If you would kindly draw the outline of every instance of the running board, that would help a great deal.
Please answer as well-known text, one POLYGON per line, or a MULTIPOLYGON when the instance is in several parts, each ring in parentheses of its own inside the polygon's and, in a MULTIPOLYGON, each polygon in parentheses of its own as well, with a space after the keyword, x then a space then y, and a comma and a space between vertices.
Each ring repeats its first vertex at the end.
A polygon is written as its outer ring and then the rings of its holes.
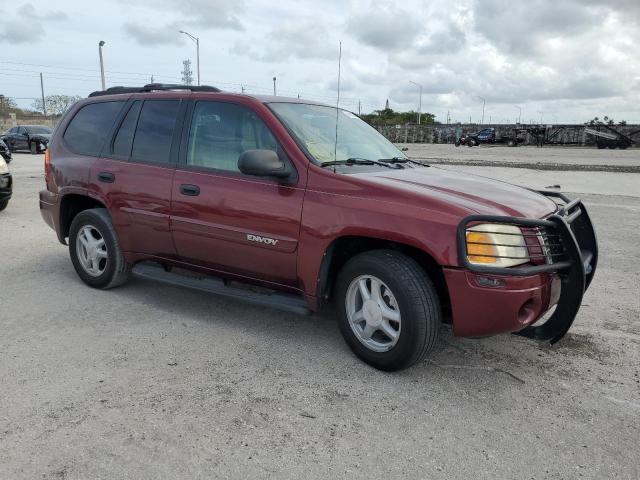
POLYGON ((160 264, 141 263, 134 266, 132 271, 135 276, 144 279, 153 280, 170 285, 183 287, 237 299, 256 305, 275 308, 301 314, 308 314, 309 310, 306 302, 303 297, 280 292, 276 292, 269 294, 263 294, 227 285, 219 278, 214 277, 196 278, 166 271, 160 264))

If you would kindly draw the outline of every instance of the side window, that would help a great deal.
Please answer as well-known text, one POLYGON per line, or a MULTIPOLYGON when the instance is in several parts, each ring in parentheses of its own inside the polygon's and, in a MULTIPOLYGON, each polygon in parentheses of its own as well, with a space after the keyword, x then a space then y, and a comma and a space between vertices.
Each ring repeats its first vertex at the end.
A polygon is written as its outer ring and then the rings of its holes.
POLYGON ((92 156, 99 156, 116 117, 125 102, 121 101, 95 103, 86 105, 79 110, 71 121, 66 130, 63 137, 66 142, 73 151, 80 154, 92 156))
POLYGON ((146 100, 142 106, 133 143, 131 158, 134 161, 161 163, 169 163, 172 141, 180 100, 146 100))
POLYGON ((131 153, 133 140, 137 122, 141 107, 142 102, 138 100, 133 103, 122 122, 114 139, 112 151, 113 156, 126 159, 129 159, 131 153))
POLYGON ((239 157, 244 151, 252 149, 267 149, 277 151, 278 145, 276 140, 264 123, 252 110, 239 105, 220 102, 197 102, 194 110, 189 135, 187 154, 187 164, 214 169, 238 172, 237 162, 239 157))

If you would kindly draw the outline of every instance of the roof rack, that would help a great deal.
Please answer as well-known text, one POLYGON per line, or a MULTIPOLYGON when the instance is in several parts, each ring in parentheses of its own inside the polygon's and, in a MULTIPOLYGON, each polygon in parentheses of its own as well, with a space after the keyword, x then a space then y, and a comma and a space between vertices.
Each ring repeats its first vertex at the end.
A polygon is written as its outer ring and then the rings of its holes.
POLYGON ((195 92, 220 92, 221 90, 215 87, 206 85, 192 86, 194 85, 167 84, 155 83, 145 84, 143 87, 127 87, 119 86, 111 87, 103 91, 95 91, 88 95, 92 97, 107 95, 131 93, 141 93, 155 91, 184 90, 187 90, 195 92))

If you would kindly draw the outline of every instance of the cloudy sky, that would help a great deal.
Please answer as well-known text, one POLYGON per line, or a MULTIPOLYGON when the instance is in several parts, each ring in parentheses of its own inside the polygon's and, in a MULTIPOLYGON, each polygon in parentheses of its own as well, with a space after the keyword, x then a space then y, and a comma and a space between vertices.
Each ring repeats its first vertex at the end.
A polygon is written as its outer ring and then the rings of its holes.
POLYGON ((107 85, 140 85, 149 81, 180 82, 183 59, 191 59, 195 77, 195 45, 178 30, 186 30, 200 38, 201 81, 228 90, 270 94, 276 76, 278 94, 336 103, 338 44, 343 41, 341 106, 357 112, 359 100, 364 113, 383 107, 386 98, 395 110, 417 109, 419 94, 415 81, 423 86, 423 111, 432 112, 442 121, 479 121, 482 114, 482 99, 486 100, 485 121, 514 121, 521 106, 523 121, 583 122, 597 115, 640 123, 640 0, 406 0, 402 2, 359 0, 266 1, 262 0, 55 0, 0 0, 0 92, 27 107, 40 93, 39 72, 44 72, 45 94, 86 94, 100 87, 97 41, 103 40, 107 85))

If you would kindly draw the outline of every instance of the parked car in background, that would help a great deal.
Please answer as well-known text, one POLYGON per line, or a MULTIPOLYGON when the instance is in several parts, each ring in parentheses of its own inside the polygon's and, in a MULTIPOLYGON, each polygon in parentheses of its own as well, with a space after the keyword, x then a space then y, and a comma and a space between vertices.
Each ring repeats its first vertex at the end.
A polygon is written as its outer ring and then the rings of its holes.
POLYGON ((12 159, 12 155, 11 152, 5 142, 0 138, 0 156, 4 159, 6 163, 10 163, 12 159))
POLYGON ((7 206, 12 194, 12 177, 9 170, 8 166, 5 160, 4 161, 4 156, 0 156, 0 211, 4 210, 7 206))
POLYGON ((505 144, 510 147, 516 146, 524 141, 524 138, 520 135, 524 129, 515 129, 511 132, 505 133, 498 135, 495 128, 491 127, 479 131, 462 135, 455 143, 456 146, 465 145, 470 147, 477 146, 481 144, 505 144))
POLYGON ((10 129, 0 137, 7 145, 11 151, 25 150, 29 151, 33 154, 41 153, 46 149, 51 139, 52 131, 50 127, 39 125, 18 125, 10 129))
POLYGON ((334 301, 342 335, 357 356, 377 368, 394 371, 419 361, 434 345, 442 322, 452 323, 453 335, 472 338, 514 331, 525 337, 556 342, 569 330, 596 270, 598 251, 594 230, 584 205, 557 192, 538 192, 490 179, 436 168, 413 161, 354 113, 312 101, 235 94, 204 86, 153 85, 137 88, 112 87, 77 103, 62 118, 44 160, 46 188, 40 192, 41 215, 63 244, 68 244, 71 261, 80 279, 93 288, 108 289, 123 284, 131 275, 299 312, 313 312, 334 301), (555 311, 542 325, 535 324, 555 305, 555 311))

